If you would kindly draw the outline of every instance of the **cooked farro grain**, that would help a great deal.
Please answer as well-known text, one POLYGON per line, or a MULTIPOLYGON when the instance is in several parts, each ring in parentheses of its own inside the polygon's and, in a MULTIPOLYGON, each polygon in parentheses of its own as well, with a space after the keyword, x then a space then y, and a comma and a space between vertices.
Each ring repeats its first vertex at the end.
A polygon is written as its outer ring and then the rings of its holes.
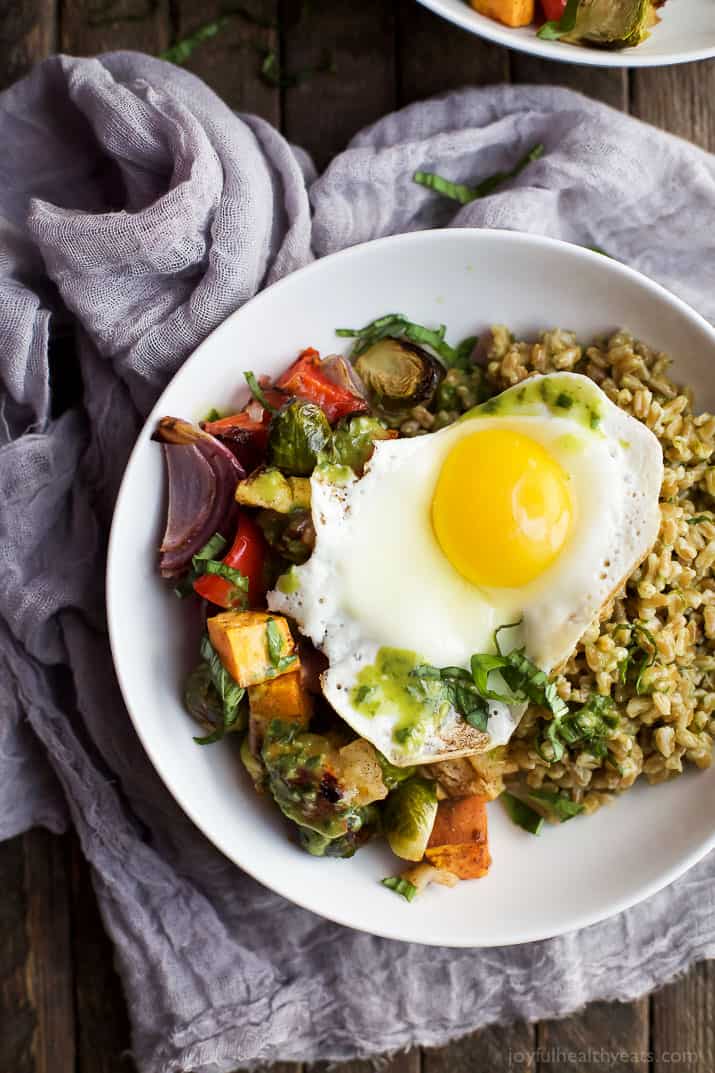
POLYGON ((546 763, 535 748, 549 713, 531 705, 508 747, 506 764, 532 787, 564 790, 589 813, 631 786, 642 773, 651 784, 675 777, 689 764, 702 769, 711 764, 715 723, 715 438, 715 415, 693 413, 691 392, 668 377, 668 358, 621 331, 583 347, 573 333, 558 329, 542 333, 536 342, 516 341, 505 326, 495 326, 480 346, 485 364, 473 373, 447 372, 433 411, 414 411, 402 433, 412 435, 443 427, 483 398, 499 392, 533 374, 567 369, 589 375, 617 405, 648 425, 664 447, 665 474, 661 494, 662 525, 655 546, 583 637, 556 682, 564 700, 583 702, 592 691, 611 696, 621 717, 611 735, 606 758, 595 757, 583 749, 572 749, 557 763, 546 763))

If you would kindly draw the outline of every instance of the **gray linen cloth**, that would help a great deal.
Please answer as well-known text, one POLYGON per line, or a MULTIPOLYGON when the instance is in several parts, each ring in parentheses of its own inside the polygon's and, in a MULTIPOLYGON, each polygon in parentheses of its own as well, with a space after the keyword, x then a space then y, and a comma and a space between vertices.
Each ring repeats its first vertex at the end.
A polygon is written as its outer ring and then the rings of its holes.
POLYGON ((191 1070, 216 1073, 263 1060, 349 1059, 419 1044, 438 1045, 488 1023, 563 1015, 594 998, 634 998, 715 951, 715 855, 647 903, 577 934, 515 948, 452 951, 386 941, 331 925, 273 895, 224 859, 184 817, 147 761, 129 723, 114 677, 103 619, 103 573, 108 526, 124 464, 142 419, 165 383, 207 333, 262 286, 325 253, 380 235, 447 224, 527 229, 602 248, 661 281, 715 321, 715 157, 564 89, 520 87, 467 90, 409 107, 361 133, 316 182, 308 159, 260 119, 236 116, 194 76, 147 56, 120 52, 97 59, 51 58, 0 98, 0 378, 0 611, 1 615, 0 836, 8 837, 39 823, 56 832, 73 823, 89 862, 130 1005, 136 1061, 144 1072, 191 1070), (546 155, 493 196, 460 209, 411 183, 415 168, 435 169, 466 183, 505 167, 540 140, 546 155), (68 346, 76 348, 81 369, 81 400, 57 416, 52 399, 68 395, 68 346))

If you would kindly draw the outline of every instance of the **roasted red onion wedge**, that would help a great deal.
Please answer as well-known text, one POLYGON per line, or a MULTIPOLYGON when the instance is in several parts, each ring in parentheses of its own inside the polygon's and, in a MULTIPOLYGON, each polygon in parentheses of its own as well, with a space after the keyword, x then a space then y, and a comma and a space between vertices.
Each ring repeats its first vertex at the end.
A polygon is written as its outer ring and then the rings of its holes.
POLYGON ((159 422, 153 438, 164 444, 169 484, 167 523, 160 549, 160 571, 163 577, 174 578, 182 574, 190 565, 192 557, 217 531, 230 540, 234 529, 237 509, 234 497, 237 482, 245 476, 243 468, 230 450, 213 436, 196 426, 176 418, 166 417, 159 422))

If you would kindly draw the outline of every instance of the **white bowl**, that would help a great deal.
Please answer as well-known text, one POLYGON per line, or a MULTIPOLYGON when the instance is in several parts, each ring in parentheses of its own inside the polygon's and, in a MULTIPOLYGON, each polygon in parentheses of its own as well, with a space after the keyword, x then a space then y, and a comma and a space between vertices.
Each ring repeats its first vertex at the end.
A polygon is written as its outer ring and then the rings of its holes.
POLYGON ((711 0, 669 0, 659 9, 660 23, 654 27, 648 39, 635 48, 613 51, 543 40, 537 37, 537 27, 510 28, 473 10, 465 0, 419 0, 423 5, 452 22, 482 37, 502 45, 548 59, 580 64, 608 67, 644 67, 674 64, 705 59, 715 56, 715 2, 711 0))
POLYGON ((559 934, 594 922, 635 903, 675 879, 715 845, 715 771, 685 776, 661 787, 639 786, 594 816, 551 828, 536 839, 511 824, 498 802, 489 807, 492 868, 488 877, 449 890, 432 888, 410 905, 380 885, 379 878, 396 873, 398 864, 383 844, 368 845, 350 861, 314 859, 295 847, 277 809, 253 793, 232 742, 199 748, 191 740, 196 728, 181 706, 181 679, 196 660, 199 623, 187 604, 178 602, 156 573, 156 550, 164 519, 162 451, 149 439, 158 417, 168 414, 197 420, 214 405, 223 410, 244 403, 241 369, 276 375, 308 344, 330 353, 338 348, 334 328, 359 326, 386 312, 400 311, 425 324, 447 323, 449 339, 458 340, 495 322, 508 324, 520 337, 554 326, 573 327, 583 339, 622 326, 674 356, 676 375, 696 386, 698 406, 714 406, 715 331, 680 300, 617 261, 565 243, 516 232, 449 229, 383 239, 327 257, 272 286, 227 319, 191 356, 162 395, 141 433, 128 464, 116 506, 109 548, 107 596, 111 644, 122 692, 139 737, 161 777, 187 814, 221 851, 258 880, 306 908, 341 923, 396 939, 457 946, 485 946, 522 942, 559 934))

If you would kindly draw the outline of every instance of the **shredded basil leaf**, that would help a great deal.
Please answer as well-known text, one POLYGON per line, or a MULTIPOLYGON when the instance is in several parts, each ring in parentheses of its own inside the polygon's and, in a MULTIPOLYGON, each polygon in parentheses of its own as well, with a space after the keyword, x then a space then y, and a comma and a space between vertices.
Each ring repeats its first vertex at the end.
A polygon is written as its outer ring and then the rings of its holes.
POLYGON ((210 539, 192 558, 192 567, 182 578, 178 580, 173 590, 176 596, 183 599, 194 593, 193 582, 204 572, 204 562, 215 558, 220 555, 226 546, 227 541, 218 531, 210 539))
POLYGON ((322 60, 319 64, 307 67, 294 72, 283 72, 278 54, 275 49, 269 49, 265 54, 260 70, 261 76, 266 83, 274 88, 287 89, 294 88, 320 73, 336 74, 337 70, 334 58, 330 52, 324 52, 322 60))
POLYGON ((241 703, 245 694, 245 690, 237 684, 224 667, 207 634, 202 637, 200 648, 201 657, 208 665, 212 682, 221 700, 223 721, 211 734, 201 738, 195 736, 194 741, 201 745, 211 744, 222 739, 226 731, 232 728, 238 720, 241 714, 241 703))
POLYGON ((561 822, 566 822, 582 812, 583 805, 575 802, 569 798, 559 793, 540 789, 525 788, 524 793, 527 799, 533 800, 542 805, 561 822))
POLYGON ((499 655, 504 655, 501 648, 499 640, 499 634, 503 631, 518 627, 522 624, 523 618, 510 623, 504 624, 496 628, 494 632, 494 645, 499 655))
POLYGON ((267 647, 270 661, 273 666, 277 667, 281 661, 283 646, 283 636, 275 620, 270 617, 266 625, 266 631, 267 647))
POLYGON ((461 204, 465 205, 475 200, 474 188, 464 184, 456 183, 437 174, 418 170, 413 175, 414 182, 461 204))
POLYGON ((544 817, 519 798, 507 791, 503 791, 500 797, 512 822, 531 834, 536 835, 540 834, 544 824, 544 817))
POLYGON ((202 25, 192 34, 178 41, 174 45, 159 53, 159 58, 180 65, 184 64, 191 56, 197 47, 206 40, 214 37, 223 30, 230 20, 230 16, 225 16, 202 25))
POLYGON ((483 732, 487 731, 489 715, 488 709, 484 707, 478 707, 476 706, 468 710, 462 712, 465 721, 475 729, 483 732))
POLYGON ((470 336, 461 341, 455 349, 455 357, 452 363, 452 367, 464 370, 468 370, 474 367, 474 363, 471 356, 478 341, 478 336, 470 336))
POLYGON ((445 697, 457 713, 470 725, 479 731, 486 731, 489 717, 488 706, 485 699, 478 690, 470 673, 465 667, 449 666, 441 669, 428 665, 418 665, 409 674, 423 681, 441 681, 445 697))
POLYGON ((222 577, 231 584, 226 594, 226 599, 230 607, 236 609, 244 609, 247 605, 247 597, 249 586, 248 578, 237 569, 231 567, 224 563, 213 560, 203 560, 196 569, 196 578, 206 574, 222 577))
POLYGON ((554 762, 562 758, 566 747, 579 746, 586 747, 595 757, 606 758, 608 754, 607 741, 620 722, 619 714, 615 711, 610 697, 597 694, 592 694, 582 707, 562 717, 553 719, 548 725, 543 740, 536 744, 539 755, 548 762, 554 762), (542 745, 547 741, 551 744, 552 756, 548 756, 542 745))
POLYGON ((206 745, 213 744, 223 739, 225 732, 225 726, 221 724, 221 726, 206 736, 200 737, 194 736, 193 741, 199 745, 206 745))
POLYGON ((514 695, 550 709, 555 719, 559 719, 568 713, 568 707, 558 694, 556 683, 549 681, 547 674, 536 666, 525 654, 525 649, 519 648, 507 653, 505 657, 507 664, 502 670, 502 676, 514 695))
POLYGON ((427 664, 423 664, 415 667, 409 672, 411 676, 425 679, 440 680, 442 676, 442 673, 439 668, 427 664))
POLYGON ((252 371, 245 371, 244 376, 253 397, 267 410, 272 414, 277 413, 277 409, 269 403, 255 375, 252 371))
POLYGON ((266 639, 269 659, 273 668, 273 674, 278 676, 297 664, 298 657, 294 654, 283 656, 284 644, 284 638, 276 621, 272 618, 267 621, 266 628, 266 639))
POLYGON ((193 556, 193 560, 198 561, 217 559, 225 549, 228 541, 217 531, 204 546, 193 556))
POLYGON ((220 420, 222 415, 219 410, 214 407, 212 407, 203 418, 201 423, 204 424, 211 423, 220 420))
POLYGON ((574 29, 580 4, 580 0, 568 0, 562 16, 559 20, 551 20, 544 23, 539 30, 537 34, 538 37, 545 40, 557 40, 574 29))
POLYGON ((489 195, 504 182, 516 177, 532 162, 542 156, 544 152, 544 145, 540 143, 531 148, 517 163, 511 170, 498 172, 486 178, 476 185, 472 186, 453 182, 437 174, 419 170, 414 173, 413 178, 414 182, 461 204, 465 205, 489 195))
POLYGON ((698 524, 704 521, 713 521, 715 517, 711 512, 705 512, 691 517, 687 519, 687 525, 693 525, 698 524))
POLYGON ((387 877, 381 880, 382 885, 393 891, 411 903, 418 894, 418 888, 409 881, 397 876, 392 877, 387 877))
POLYGON ((642 679, 645 671, 655 663, 657 652, 656 642, 651 632, 637 621, 633 626, 631 640, 627 648, 627 655, 618 663, 619 680, 621 684, 626 684, 629 671, 635 660, 636 653, 639 651, 643 653, 643 657, 638 664, 638 670, 635 685, 636 693, 641 694, 645 692, 642 679), (641 639, 645 638, 645 646, 641 639))
POLYGON ((230 566, 216 558, 225 548, 227 541, 218 533, 192 558, 192 570, 188 579, 192 585, 200 577, 207 574, 221 577, 228 581, 230 586, 226 596, 229 606, 233 608, 244 608, 247 604, 247 596, 249 585, 248 578, 237 569, 230 566))
POLYGON ((474 654, 471 658, 471 671, 476 688, 482 697, 513 704, 515 698, 513 696, 492 691, 488 685, 489 674, 494 670, 500 670, 509 665, 508 658, 500 655, 474 654))
POLYGON ((552 715, 535 746, 539 755, 548 764, 558 762, 564 755, 567 747, 583 744, 596 756, 603 758, 608 756, 607 741, 620 722, 610 697, 592 694, 580 708, 572 711, 559 694, 556 683, 549 680, 549 676, 528 658, 523 647, 506 652, 500 648, 499 632, 521 624, 514 622, 498 627, 494 634, 496 654, 478 653, 473 655, 470 662, 471 672, 463 667, 453 666, 438 668, 425 664, 416 666, 409 674, 423 681, 441 681, 446 697, 453 708, 470 725, 481 731, 487 731, 489 716, 488 700, 514 705, 528 701, 548 709, 552 715), (489 677, 495 670, 499 672, 510 693, 499 692, 490 688, 489 677))
POLYGON ((355 359, 375 344, 385 338, 403 338, 418 345, 429 347, 441 360, 445 366, 466 369, 472 367, 471 356, 476 341, 476 337, 468 337, 455 348, 445 341, 446 327, 442 325, 436 329, 431 329, 411 321, 404 314, 386 314, 359 329, 342 328, 336 329, 336 335, 343 338, 351 338, 356 340, 351 351, 351 358, 355 359))
POLYGON ((471 682, 471 677, 469 671, 462 667, 456 666, 449 666, 441 669, 440 674, 441 678, 447 681, 451 680, 458 681, 471 682))

